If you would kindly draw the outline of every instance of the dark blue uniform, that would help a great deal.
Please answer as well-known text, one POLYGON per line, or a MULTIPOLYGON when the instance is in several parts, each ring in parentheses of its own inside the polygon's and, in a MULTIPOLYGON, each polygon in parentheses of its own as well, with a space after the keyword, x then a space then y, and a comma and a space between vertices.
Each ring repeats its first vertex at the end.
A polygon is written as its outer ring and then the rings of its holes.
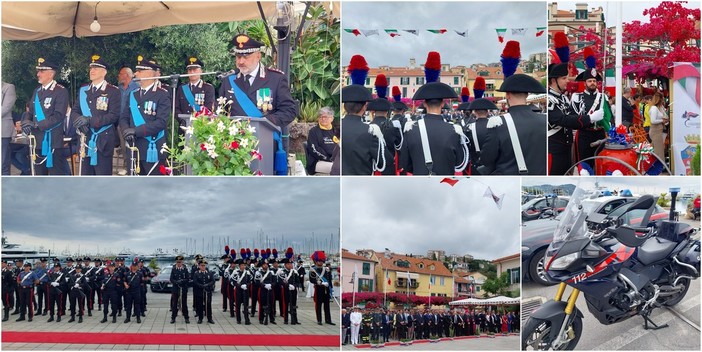
POLYGON ((133 312, 136 317, 137 323, 141 322, 142 311, 141 300, 141 291, 142 273, 138 270, 134 272, 130 271, 125 274, 123 282, 124 286, 124 302, 126 314, 125 323, 129 322, 133 312))
MULTIPOLYGON (((265 111, 264 116, 274 124, 282 128, 286 126, 293 121, 298 114, 299 110, 298 103, 293 100, 287 79, 283 73, 277 70, 271 68, 267 68, 259 64, 259 71, 251 85, 246 82, 243 74, 239 73, 234 80, 237 85, 249 98, 255 105, 258 103, 257 92, 262 89, 270 89, 270 101, 272 109, 265 111)), ((230 112, 230 116, 247 116, 240 104, 234 95, 234 91, 231 86, 229 76, 225 76, 222 80, 222 84, 219 90, 219 96, 233 101, 230 112)))
POLYGON ((123 286, 121 277, 117 272, 110 273, 109 271, 103 275, 100 281, 100 287, 102 295, 103 313, 103 318, 102 322, 106 322, 109 310, 111 308, 112 323, 116 323, 116 319, 118 311, 118 299, 119 301, 118 287, 123 286))
MULTIPOLYGON (((91 84, 84 85, 81 90, 87 87, 85 94, 87 103, 92 117, 90 117, 90 128, 87 132, 86 137, 86 142, 91 148, 94 144, 96 154, 95 159, 96 165, 93 165, 88 149, 82 164, 82 175, 112 175, 112 163, 114 151, 114 147, 117 142, 118 138, 115 126, 120 117, 121 95, 119 88, 104 81, 101 85, 95 87, 91 84)), ((71 121, 75 120, 78 116, 87 116, 87 111, 83 111, 81 105, 81 96, 80 91, 71 111, 71 121)))
POLYGON ((37 159, 35 162, 35 171, 37 175, 69 175, 70 173, 68 162, 64 157, 66 153, 63 140, 64 134, 64 128, 69 102, 69 97, 67 89, 53 80, 45 90, 41 85, 33 92, 29 103, 29 113, 24 115, 23 122, 28 121, 36 124, 37 128, 32 128, 31 133, 36 139, 36 149, 37 159), (42 154, 42 142, 46 138, 48 145, 53 151, 53 166, 49 168, 47 164, 48 160, 44 161, 48 153, 42 154), (35 109, 35 97, 38 97, 38 104, 45 116, 44 120, 39 121, 35 109))
POLYGON ((122 130, 132 127, 135 128, 136 145, 139 150, 140 174, 145 175, 160 175, 157 164, 164 165, 167 155, 160 152, 167 139, 166 129, 171 111, 171 102, 168 91, 155 84, 147 90, 137 89, 128 95, 128 99, 127 106, 124 110, 119 121, 119 125, 122 130), (132 106, 136 107, 141 114, 145 123, 137 127, 135 124, 135 119, 132 113, 132 106), (157 163, 147 161, 147 152, 150 147, 155 151, 158 159, 157 163), (130 99, 133 94, 134 100, 130 99))
POLYGON ((189 317, 187 305, 187 301, 188 287, 190 279, 190 274, 188 269, 184 264, 180 267, 173 265, 170 276, 170 283, 173 285, 171 293, 171 320, 174 321, 180 308, 187 323, 189 321, 189 317))

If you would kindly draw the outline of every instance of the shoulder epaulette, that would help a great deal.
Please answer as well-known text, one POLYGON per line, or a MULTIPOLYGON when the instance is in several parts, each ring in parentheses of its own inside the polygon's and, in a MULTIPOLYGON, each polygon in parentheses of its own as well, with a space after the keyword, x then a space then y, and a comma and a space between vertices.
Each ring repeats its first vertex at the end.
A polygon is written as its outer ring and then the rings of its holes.
POLYGON ((410 120, 405 123, 404 131, 402 132, 406 132, 411 131, 416 121, 414 120, 410 120))
POLYGON ((268 67, 267 70, 270 71, 275 72, 280 74, 284 74, 284 72, 276 68, 270 67, 268 67))
POLYGON ((498 115, 499 116, 493 116, 488 119, 487 128, 493 128, 501 126, 503 124, 502 119, 502 117, 498 115))

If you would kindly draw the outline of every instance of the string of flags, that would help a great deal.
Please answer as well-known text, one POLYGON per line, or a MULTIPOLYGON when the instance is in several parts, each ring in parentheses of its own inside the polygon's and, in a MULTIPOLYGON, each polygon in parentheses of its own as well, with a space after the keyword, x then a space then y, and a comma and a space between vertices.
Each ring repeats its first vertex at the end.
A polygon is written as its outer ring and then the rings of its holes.
MULTIPOLYGON (((506 32, 507 34, 508 29, 510 30, 512 36, 526 36, 528 32, 532 29, 524 27, 523 28, 496 28, 496 32, 498 37, 498 41, 503 44, 505 37, 506 32)), ((543 35, 546 31, 546 27, 536 27, 535 37, 539 37, 543 35)))
MULTIPOLYGON (((441 28, 435 29, 395 29, 391 28, 387 29, 370 29, 348 28, 344 28, 344 31, 355 36, 365 36, 363 37, 380 36, 382 32, 393 38, 404 36, 418 36, 425 31, 437 35, 443 35, 448 33, 452 33, 462 37, 466 37, 470 31, 465 30, 441 28)), ((498 39, 501 43, 504 42, 505 35, 510 32, 512 36, 525 36, 533 32, 535 37, 541 37, 545 32, 547 27, 538 27, 534 28, 524 27, 519 28, 496 28, 498 39)))
MULTIPOLYGON (((500 211, 502 206, 505 195, 505 193, 498 195, 493 192, 490 187, 476 179, 472 179, 477 182, 478 182, 487 187, 484 193, 483 197, 492 199, 495 204, 500 211)), ((439 183, 445 183, 452 187, 453 187, 460 181, 464 179, 468 179, 470 177, 444 177, 439 183)))

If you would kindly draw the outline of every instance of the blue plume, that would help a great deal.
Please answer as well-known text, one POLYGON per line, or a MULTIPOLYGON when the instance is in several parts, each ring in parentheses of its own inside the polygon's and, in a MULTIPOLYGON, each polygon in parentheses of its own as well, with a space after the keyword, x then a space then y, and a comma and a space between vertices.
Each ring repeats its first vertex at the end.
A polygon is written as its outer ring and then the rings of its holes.
POLYGON ((350 75, 351 80, 352 84, 365 85, 365 82, 368 75, 368 71, 357 69, 355 70, 351 70, 350 75))
POLYGON ((519 58, 504 57, 499 61, 501 61, 503 70, 503 73, 505 78, 509 77, 515 73, 520 60, 519 58))

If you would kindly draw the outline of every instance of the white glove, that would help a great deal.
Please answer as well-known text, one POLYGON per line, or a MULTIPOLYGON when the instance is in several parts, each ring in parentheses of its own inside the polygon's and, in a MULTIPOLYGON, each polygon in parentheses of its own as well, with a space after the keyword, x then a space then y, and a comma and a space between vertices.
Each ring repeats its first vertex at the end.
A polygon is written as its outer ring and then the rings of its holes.
POLYGON ((322 285, 326 287, 330 286, 329 285, 328 282, 323 282, 322 285))
POLYGON ((80 287, 79 284, 75 284, 74 287, 75 288, 79 288, 80 287))
POLYGON ((60 286, 58 285, 60 284, 56 282, 52 282, 51 285, 51 286, 56 287, 60 286))
POLYGON ((295 286, 293 285, 289 285, 289 290, 293 291, 294 289, 295 291, 295 286))
POLYGON ((247 285, 246 284, 242 284, 241 287, 241 289, 246 290, 247 289, 247 285))
POLYGON ((273 289, 272 288, 271 284, 266 284, 264 285, 265 289, 269 290, 273 289))
POLYGON ((590 121, 593 123, 597 122, 602 120, 604 116, 604 112, 603 109, 598 109, 600 110, 592 111, 589 114, 590 121))
POLYGON ((90 282, 90 279, 88 278, 86 278, 86 283, 90 282))

